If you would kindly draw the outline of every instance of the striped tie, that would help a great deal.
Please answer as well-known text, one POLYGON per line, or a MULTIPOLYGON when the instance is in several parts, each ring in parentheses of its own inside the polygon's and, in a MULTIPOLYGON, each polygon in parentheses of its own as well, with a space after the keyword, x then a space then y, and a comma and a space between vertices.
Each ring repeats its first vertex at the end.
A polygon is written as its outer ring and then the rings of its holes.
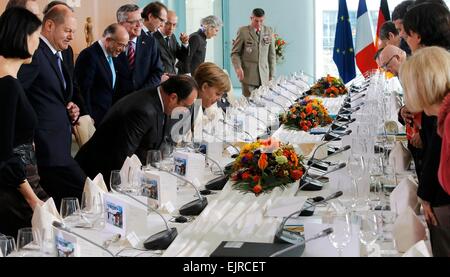
POLYGON ((134 43, 131 41, 129 41, 128 46, 128 60, 130 69, 133 70, 135 66, 135 52, 134 43))

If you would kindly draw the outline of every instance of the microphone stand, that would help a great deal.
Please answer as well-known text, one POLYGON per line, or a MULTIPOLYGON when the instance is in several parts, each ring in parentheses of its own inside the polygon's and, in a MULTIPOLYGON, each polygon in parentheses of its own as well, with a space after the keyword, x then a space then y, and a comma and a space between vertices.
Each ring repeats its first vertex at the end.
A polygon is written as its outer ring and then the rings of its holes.
POLYGON ((333 228, 327 228, 301 243, 297 243, 290 246, 282 250, 276 252, 269 256, 270 257, 277 257, 296 248, 305 244, 308 242, 330 235, 334 231, 333 228))
POLYGON ((346 167, 346 163, 341 163, 331 170, 324 173, 316 177, 304 177, 303 179, 303 176, 307 176, 307 174, 304 174, 300 180, 300 186, 298 190, 302 190, 303 189, 306 191, 317 191, 322 189, 322 185, 318 185, 313 183, 313 181, 317 180, 329 174, 339 170, 345 167, 346 167), (310 184, 313 186, 307 188, 307 190, 305 187, 310 184))
POLYGON ((200 214, 208 204, 207 198, 202 196, 196 186, 190 181, 170 171, 159 168, 155 168, 159 171, 167 173, 170 175, 175 177, 191 185, 195 190, 198 197, 199 198, 195 200, 188 203, 184 205, 179 209, 179 213, 182 215, 187 216, 196 216, 200 214))
MULTIPOLYGON (((283 220, 278 228, 274 238, 274 242, 276 243, 280 242, 283 243, 289 242, 287 243, 292 243, 293 240, 295 244, 295 242, 296 238, 293 239, 288 237, 283 236, 284 231, 285 232, 284 227, 289 219, 294 216, 294 215, 299 214, 304 210, 305 210, 317 205, 322 204, 339 197, 343 195, 343 191, 339 191, 335 193, 334 193, 322 200, 317 202, 312 203, 308 206, 304 207, 297 211, 292 213, 283 219, 283 220)), ((290 233, 293 233, 289 231, 285 231, 290 233)), ((288 234, 291 235, 293 234, 288 234)))
POLYGON ((147 204, 141 201, 135 197, 126 193, 119 191, 117 192, 130 198, 140 204, 144 206, 148 209, 150 209, 157 214, 162 218, 165 224, 166 230, 164 230, 151 236, 144 241, 144 247, 149 250, 166 250, 176 237, 177 237, 178 233, 176 228, 169 228, 168 224, 165 218, 156 210, 147 204))
MULTIPOLYGON (((219 122, 221 122, 225 125, 232 127, 234 131, 236 131, 236 127, 235 126, 230 124, 231 123, 228 123, 224 120, 220 119, 219 122)), ((255 139, 250 133, 244 130, 241 131, 248 136, 251 140, 252 141, 256 140, 255 139)))
POLYGON ((271 91, 275 93, 275 95, 279 96, 289 101, 289 104, 292 105, 296 102, 295 101, 291 99, 279 92, 274 89, 273 89, 269 87, 269 91, 271 91))
POLYGON ((61 223, 57 221, 53 221, 52 225, 56 228, 60 230, 64 231, 82 239, 99 248, 106 252, 113 257, 115 257, 115 254, 111 252, 111 251, 97 243, 79 234, 72 231, 66 227, 61 223))

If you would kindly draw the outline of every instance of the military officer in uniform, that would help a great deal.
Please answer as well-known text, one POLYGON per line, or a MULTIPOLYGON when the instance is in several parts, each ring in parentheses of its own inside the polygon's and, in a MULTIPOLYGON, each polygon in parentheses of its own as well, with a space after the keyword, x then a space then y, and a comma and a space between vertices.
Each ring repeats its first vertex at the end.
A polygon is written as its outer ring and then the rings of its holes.
POLYGON ((259 8, 253 10, 251 18, 251 24, 240 28, 234 41, 231 55, 233 64, 238 78, 241 82, 244 96, 249 97, 252 90, 266 84, 274 77, 276 61, 275 45, 273 36, 273 32, 271 28, 263 25, 265 17, 265 11, 259 8))

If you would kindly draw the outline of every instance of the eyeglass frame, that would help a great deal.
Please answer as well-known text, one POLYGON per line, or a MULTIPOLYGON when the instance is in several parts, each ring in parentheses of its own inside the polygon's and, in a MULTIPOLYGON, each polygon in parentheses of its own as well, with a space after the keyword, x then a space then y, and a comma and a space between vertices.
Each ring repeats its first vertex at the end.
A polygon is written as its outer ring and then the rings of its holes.
POLYGON ((386 63, 381 66, 382 69, 387 70, 387 68, 394 57, 400 58, 399 57, 397 54, 394 54, 386 63))
POLYGON ((125 44, 123 44, 117 41, 115 38, 109 37, 109 39, 111 39, 113 41, 119 46, 123 48, 126 48, 128 46, 129 42, 129 41, 125 44))
POLYGON ((140 18, 142 19, 137 19, 132 21, 128 20, 125 21, 125 22, 130 24, 132 25, 136 25, 136 23, 140 23, 138 24, 141 25, 144 23, 144 19, 140 18))
POLYGON ((156 18, 161 22, 165 24, 165 23, 168 21, 163 19, 158 15, 153 15, 152 13, 152 16, 156 18))

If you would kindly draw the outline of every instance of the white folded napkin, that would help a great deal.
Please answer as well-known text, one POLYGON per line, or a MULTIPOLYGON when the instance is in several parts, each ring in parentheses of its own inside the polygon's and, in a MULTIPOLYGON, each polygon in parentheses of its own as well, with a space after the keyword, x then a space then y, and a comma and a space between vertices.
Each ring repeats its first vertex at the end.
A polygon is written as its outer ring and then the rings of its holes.
POLYGON ((401 253, 405 252, 413 246, 418 242, 426 238, 426 232, 425 227, 417 216, 411 208, 407 208, 398 216, 396 222, 394 223, 393 234, 395 239, 397 251, 401 252, 401 253))
POLYGON ((123 185, 131 185, 133 178, 135 178, 136 174, 135 173, 139 171, 141 169, 142 165, 142 164, 139 159, 136 155, 134 155, 130 157, 127 157, 120 171, 121 180, 123 185))
POLYGON ((390 201, 391 211, 395 212, 398 215, 402 213, 406 208, 411 208, 418 213, 419 205, 417 194, 417 189, 418 185, 411 177, 407 177, 400 182, 390 195, 390 201))
POLYGON ((54 221, 62 222, 62 218, 58 212, 54 202, 53 198, 49 198, 42 206, 36 206, 33 214, 31 224, 32 222, 32 230, 37 231, 42 237, 45 233, 45 238, 52 237, 52 229, 53 231, 52 225, 54 221))
MULTIPOLYGON (((102 174, 100 173, 92 180, 89 178, 87 178, 85 184, 83 192, 88 199, 93 199, 94 196, 97 195, 103 196, 103 194, 108 192, 108 190, 104 181, 102 174)), ((94 201, 88 200, 90 201, 86 201, 87 209, 91 209, 92 208, 88 206, 94 201)))
POLYGON ((425 241, 421 240, 408 250, 402 257, 432 257, 431 253, 426 244, 425 241))
POLYGON ((398 141, 397 141, 391 152, 389 156, 389 161, 390 165, 394 165, 395 167, 396 172, 399 173, 407 171, 409 167, 412 160, 412 156, 410 152, 407 148, 405 148, 402 142, 398 141))
POLYGON ((96 130, 93 121, 92 123, 92 118, 88 115, 84 115, 79 118, 78 123, 78 124, 74 126, 74 131, 76 140, 79 146, 80 147, 84 145, 92 136, 96 130))

